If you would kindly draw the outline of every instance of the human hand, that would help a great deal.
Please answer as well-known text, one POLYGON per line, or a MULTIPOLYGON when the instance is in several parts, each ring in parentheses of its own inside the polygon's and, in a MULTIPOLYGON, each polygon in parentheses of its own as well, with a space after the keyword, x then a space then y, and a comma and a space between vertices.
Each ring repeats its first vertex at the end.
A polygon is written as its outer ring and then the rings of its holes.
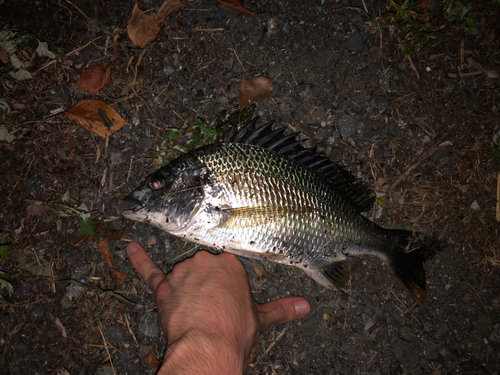
POLYGON ((283 323, 303 317, 310 312, 310 304, 306 299, 299 297, 286 297, 263 304, 256 303, 252 297, 246 273, 242 265, 234 255, 227 253, 213 255, 205 251, 199 251, 192 257, 176 265, 172 271, 166 275, 151 259, 138 243, 130 243, 127 247, 127 253, 132 264, 154 293, 161 325, 167 339, 167 348, 162 365, 158 374, 235 374, 243 372, 251 348, 262 332, 271 324, 283 323))

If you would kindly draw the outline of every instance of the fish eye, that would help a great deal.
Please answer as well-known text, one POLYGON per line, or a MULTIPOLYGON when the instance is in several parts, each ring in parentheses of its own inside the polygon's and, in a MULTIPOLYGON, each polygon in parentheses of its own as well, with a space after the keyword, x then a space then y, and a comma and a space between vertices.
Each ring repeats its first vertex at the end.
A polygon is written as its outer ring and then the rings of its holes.
POLYGON ((149 184, 150 186, 153 190, 157 190, 161 188, 163 185, 160 180, 154 179, 152 180, 151 180, 149 184))

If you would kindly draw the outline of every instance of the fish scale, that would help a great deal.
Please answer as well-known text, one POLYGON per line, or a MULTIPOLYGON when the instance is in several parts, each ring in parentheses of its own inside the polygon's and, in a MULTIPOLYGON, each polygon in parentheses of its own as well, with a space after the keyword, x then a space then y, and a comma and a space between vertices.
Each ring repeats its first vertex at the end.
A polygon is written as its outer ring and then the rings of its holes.
POLYGON ((376 255, 388 263, 413 296, 421 303, 425 297, 425 274, 422 251, 406 252, 411 240, 411 232, 382 228, 362 215, 360 209, 367 206, 366 193, 354 191, 358 185, 328 160, 302 149, 288 137, 283 142, 272 138, 281 132, 272 132, 269 125, 269 132, 260 128, 256 136, 251 127, 236 133, 242 142, 215 143, 192 151, 176 159, 153 174, 126 199, 133 207, 122 212, 127 218, 150 223, 171 234, 202 245, 248 257, 266 259, 300 268, 320 284, 329 288, 342 287, 360 264, 359 255, 376 255), (268 148, 244 143, 245 138, 257 143, 262 138, 273 147, 281 147, 289 156, 268 148), (303 164, 294 160, 294 155, 307 155, 303 164), (317 172, 315 168, 327 171, 331 179, 317 172))

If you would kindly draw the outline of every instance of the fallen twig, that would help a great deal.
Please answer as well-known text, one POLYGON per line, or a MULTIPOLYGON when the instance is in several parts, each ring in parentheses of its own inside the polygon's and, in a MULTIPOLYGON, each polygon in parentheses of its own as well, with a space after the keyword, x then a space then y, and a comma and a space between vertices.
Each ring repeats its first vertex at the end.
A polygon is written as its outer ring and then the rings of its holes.
POLYGON ((416 162, 412 165, 402 174, 393 182, 389 190, 389 195, 391 196, 396 186, 408 177, 408 175, 414 171, 418 166, 433 155, 443 147, 447 146, 451 144, 451 142, 447 141, 445 143, 444 139, 449 135, 447 133, 441 137, 431 146, 425 151, 422 154, 416 162))
POLYGON ((335 108, 337 105, 338 100, 343 89, 343 87, 346 78, 349 73, 350 69, 350 65, 348 65, 345 70, 342 77, 341 81, 338 88, 337 93, 333 102, 333 107, 335 108))
POLYGON ((250 364, 249 366, 253 368, 258 364, 259 364, 263 357, 267 355, 272 348, 276 345, 278 340, 283 336, 286 331, 287 331, 291 324, 291 322, 289 322, 285 327, 279 334, 276 339, 273 340, 270 345, 263 354, 262 353, 254 364, 250 364))

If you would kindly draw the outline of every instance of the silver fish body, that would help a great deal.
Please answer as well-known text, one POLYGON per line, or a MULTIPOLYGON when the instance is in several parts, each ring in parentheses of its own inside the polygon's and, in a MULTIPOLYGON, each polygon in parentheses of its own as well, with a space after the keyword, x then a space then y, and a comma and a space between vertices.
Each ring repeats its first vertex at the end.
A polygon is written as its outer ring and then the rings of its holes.
POLYGON ((352 270, 360 263, 356 255, 365 254, 377 255, 390 264, 399 277, 418 301, 422 302, 425 297, 425 274, 421 259, 403 251, 410 238, 409 232, 384 229, 363 216, 355 205, 333 186, 329 179, 303 165, 283 155, 265 148, 241 143, 217 143, 194 150, 176 159, 153 174, 126 199, 135 207, 122 212, 129 219, 149 223, 175 236, 216 249, 244 256, 269 260, 300 268, 320 284, 330 288, 343 286, 350 276, 352 270))

